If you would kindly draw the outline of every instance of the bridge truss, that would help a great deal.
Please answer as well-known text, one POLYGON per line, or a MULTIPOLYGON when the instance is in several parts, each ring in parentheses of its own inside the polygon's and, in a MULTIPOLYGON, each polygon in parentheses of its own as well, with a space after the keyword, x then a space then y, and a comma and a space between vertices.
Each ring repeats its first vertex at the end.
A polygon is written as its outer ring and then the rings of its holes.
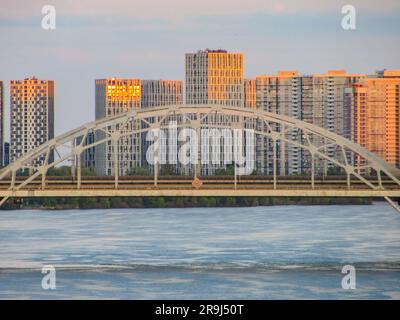
MULTIPOLYGON (((0 206, 10 197, 82 196, 101 196, 180 195, 201 196, 209 194, 202 187, 198 177, 202 168, 198 165, 194 166, 193 174, 194 182, 185 193, 162 190, 157 191, 158 165, 154 164, 154 188, 148 193, 135 190, 125 190, 120 184, 121 170, 113 170, 114 181, 112 190, 86 190, 82 183, 82 157, 84 152, 91 148, 107 145, 113 150, 113 168, 121 168, 122 157, 120 151, 126 138, 153 130, 168 130, 172 120, 178 129, 191 128, 198 131, 204 128, 229 129, 235 128, 250 129, 256 134, 256 145, 262 149, 262 154, 270 159, 271 168, 264 168, 272 179, 271 188, 267 190, 240 190, 237 184, 236 173, 233 187, 222 192, 210 192, 211 195, 235 196, 240 195, 273 195, 278 196, 291 195, 314 196, 376 196, 383 197, 400 213, 400 208, 390 197, 400 198, 400 171, 363 147, 343 137, 312 124, 286 116, 259 110, 245 109, 216 105, 173 105, 129 112, 91 122, 57 137, 32 150, 0 171, 0 180, 10 182, 6 189, 0 189, 0 206), (290 145, 293 153, 302 152, 307 154, 310 184, 308 190, 288 192, 278 186, 278 176, 285 173, 284 149, 290 145), (339 168, 344 172, 347 178, 344 182, 344 189, 328 192, 315 189, 316 165, 321 162, 339 168), (72 175, 76 176, 74 189, 53 191, 47 187, 49 170, 67 161, 72 161, 72 175), (360 180, 366 187, 362 190, 352 190, 352 179, 360 180), (395 188, 385 189, 383 181, 391 180, 395 188), (29 176, 17 176, 22 169, 29 169, 29 176), (92 133, 96 138, 94 142, 88 143, 87 136, 92 133), (42 179, 39 187, 31 184, 38 179, 42 179), (371 180, 371 175, 377 178, 371 180)), ((263 157, 262 164, 267 161, 263 157)))

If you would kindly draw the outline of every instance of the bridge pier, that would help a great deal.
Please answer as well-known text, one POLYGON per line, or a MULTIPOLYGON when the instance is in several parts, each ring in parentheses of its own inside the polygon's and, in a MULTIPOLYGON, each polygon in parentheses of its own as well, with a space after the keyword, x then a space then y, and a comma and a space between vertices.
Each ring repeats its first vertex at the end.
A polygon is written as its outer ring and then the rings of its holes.
POLYGON ((80 189, 81 187, 81 154, 80 152, 77 156, 77 188, 80 189))
POLYGON ((72 180, 75 180, 76 170, 76 156, 74 155, 71 160, 71 174, 72 180))
MULTIPOLYGON (((280 147, 280 176, 285 176, 286 172, 285 167, 286 167, 285 160, 286 162, 285 156, 286 144, 284 139, 283 138, 280 142, 281 146, 280 147)), ((284 135, 285 133, 285 127, 282 123, 281 128, 281 134, 284 135)))
POLYGON ((46 173, 42 173, 41 187, 43 191, 44 190, 46 186, 46 173))
POLYGON ((157 188, 158 184, 158 178, 160 166, 160 151, 161 153, 160 147, 159 130, 158 128, 157 134, 154 138, 155 147, 154 154, 154 187, 157 188))
POLYGON ((114 188, 117 189, 118 189, 119 177, 119 156, 118 141, 119 137, 117 136, 118 137, 114 137, 113 142, 113 156, 114 176, 114 188))
POLYGON ((311 153, 311 185, 313 190, 315 187, 315 160, 314 155, 315 154, 311 153))
POLYGON ((273 183, 274 189, 277 189, 277 152, 276 139, 273 139, 273 183))

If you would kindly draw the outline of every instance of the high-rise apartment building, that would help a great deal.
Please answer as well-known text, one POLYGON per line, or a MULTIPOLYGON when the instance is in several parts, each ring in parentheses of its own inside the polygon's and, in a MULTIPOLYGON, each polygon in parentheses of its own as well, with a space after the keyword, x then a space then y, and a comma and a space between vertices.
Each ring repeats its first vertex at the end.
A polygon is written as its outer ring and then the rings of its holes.
MULTIPOLYGON (((133 110, 139 110, 141 107, 141 79, 136 79, 109 78, 105 79, 100 79, 95 81, 95 100, 96 120, 99 119, 116 115, 133 110)), ((97 175, 114 175, 114 152, 118 152, 119 174, 124 175, 129 174, 133 167, 140 166, 141 160, 141 141, 139 132, 122 137, 119 141, 115 151, 111 140, 95 147, 95 170, 97 175)), ((95 140, 104 139, 104 133, 97 133, 95 140)), ((134 123, 129 123, 126 129, 129 130, 140 129, 138 128, 133 128, 134 123)))
MULTIPOLYGON (((21 80, 12 80, 10 83, 10 103, 11 107, 10 120, 10 141, 11 161, 15 160, 31 150, 46 142, 54 137, 54 106, 55 84, 53 80, 40 80, 34 77, 21 80)), ((37 159, 37 163, 43 162, 43 159, 37 159)), ((50 160, 52 162, 52 154, 50 160)))
MULTIPOLYGON (((260 75, 256 77, 256 90, 257 108, 266 111, 289 116, 297 119, 301 119, 302 113, 302 80, 297 71, 279 71, 277 75, 260 75)), ((277 150, 276 155, 278 162, 278 173, 281 175, 301 173, 302 169, 302 149, 293 144, 289 144, 281 140, 276 145, 277 150)), ((262 173, 269 174, 273 174, 273 141, 266 137, 263 142, 261 138, 257 142, 257 166, 262 173)), ((286 137, 290 140, 301 142, 301 135, 298 134, 300 130, 294 129, 287 131, 286 127, 277 125, 271 125, 275 131, 286 131, 286 137)))
MULTIPOLYGON (((317 74, 313 75, 313 110, 310 122, 327 130, 351 140, 352 122, 352 111, 350 106, 347 102, 346 94, 349 88, 367 76, 364 74, 349 74, 344 70, 331 70, 324 74, 317 74)), ((325 151, 328 156, 337 158, 342 156, 342 151, 332 146, 328 146, 325 151)), ((316 165, 317 169, 322 170, 326 173, 329 167, 334 165, 323 160, 317 160, 316 165)), ((314 141, 317 146, 321 141, 314 141)))
POLYGON ((141 99, 141 108, 145 108, 162 106, 167 105, 175 105, 183 103, 183 85, 182 81, 168 80, 142 80, 141 99))
MULTIPOLYGON (((365 77, 365 75, 357 74, 349 74, 342 70, 332 70, 325 74, 318 74, 310 76, 304 75, 299 75, 297 71, 281 71, 276 75, 261 75, 256 77, 257 108, 267 111, 285 115, 311 123, 347 138, 351 140, 352 126, 352 109, 348 102, 348 90, 352 90, 353 85, 365 77)), ((277 141, 278 172, 282 175, 303 173, 309 171, 311 167, 311 157, 309 153, 295 145, 282 141, 277 141)), ((261 171, 267 174, 271 174, 273 169, 272 148, 272 142, 267 137, 264 143, 259 143, 260 150, 257 154, 257 164, 261 171)), ((274 130, 285 131, 286 138, 297 143, 304 143, 303 138, 298 129, 287 130, 279 125, 274 125, 274 130)), ((318 171, 326 173, 329 165, 326 161, 318 160, 314 163, 318 171)), ((326 151, 330 157, 337 157, 343 155, 333 147, 327 147, 326 151)), ((318 146, 323 141, 311 141, 318 146)))
POLYGON ((313 75, 313 108, 312 123, 349 139, 351 138, 351 111, 346 101, 346 90, 367 76, 364 74, 349 74, 344 70, 331 70, 324 74, 317 74, 313 75))
MULTIPOLYGON (((400 70, 385 70, 373 76, 365 78, 353 86, 352 99, 349 99, 350 104, 353 108, 353 122, 352 139, 357 143, 365 147, 376 154, 389 163, 395 165, 400 166, 400 70)), ((362 160, 356 163, 362 165, 362 160)))
MULTIPOLYGON (((241 108, 245 107, 245 91, 244 68, 244 55, 241 53, 231 53, 224 50, 213 50, 207 49, 201 50, 196 53, 189 53, 185 55, 185 102, 188 104, 199 105, 203 104, 214 105, 220 105, 241 108)), ((227 168, 221 159, 221 164, 216 163, 202 164, 201 169, 201 174, 206 175, 212 175, 218 169, 227 168)), ((181 171, 189 175, 193 168, 185 167, 181 171)), ((225 158, 221 150, 220 159, 225 158)), ((248 103, 250 103, 251 96, 249 94, 248 99, 248 103)), ((207 147, 203 147, 203 151, 206 152, 207 147)), ((250 93, 251 89, 247 92, 250 93)))
POLYGON ((0 81, 0 166, 4 166, 4 90, 3 81, 0 81))
POLYGON ((207 50, 186 54, 185 59, 185 95, 187 104, 218 104, 226 106, 240 107, 244 107, 244 55, 241 53, 229 53, 224 50, 211 50, 207 50))
MULTIPOLYGON (((179 105, 183 103, 183 82, 175 80, 142 80, 141 101, 141 107, 142 109, 159 107, 169 105, 179 105)), ((152 142, 146 140, 148 132, 146 131, 141 134, 142 165, 142 166, 147 168, 151 171, 153 170, 153 166, 148 164, 148 159, 146 159, 147 150, 152 144, 152 142)))

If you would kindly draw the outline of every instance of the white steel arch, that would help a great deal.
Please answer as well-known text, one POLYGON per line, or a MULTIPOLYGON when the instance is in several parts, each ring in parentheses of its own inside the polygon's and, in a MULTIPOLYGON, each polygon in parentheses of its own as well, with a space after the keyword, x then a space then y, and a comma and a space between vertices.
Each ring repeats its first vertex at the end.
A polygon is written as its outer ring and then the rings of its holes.
MULTIPOLYGON (((69 159, 77 160, 77 188, 81 188, 81 178, 80 157, 85 150, 104 143, 110 142, 116 147, 120 138, 135 133, 144 132, 154 128, 167 128, 169 120, 177 121, 178 127, 207 128, 229 128, 233 125, 245 128, 252 128, 257 135, 268 137, 272 142, 273 152, 276 157, 276 142, 282 141, 307 151, 310 155, 312 160, 311 176, 312 188, 314 187, 314 159, 324 159, 343 169, 346 173, 348 187, 350 188, 350 176, 354 176, 365 183, 369 188, 382 190, 382 175, 386 176, 399 186, 400 170, 389 164, 379 157, 361 146, 343 137, 312 124, 286 116, 260 110, 230 107, 219 105, 173 105, 133 111, 88 123, 54 138, 26 154, 1 170, 0 179, 10 178, 9 190, 20 190, 39 177, 42 177, 42 188, 46 188, 46 174, 49 169, 69 159), (375 171, 378 179, 378 184, 373 184, 362 173, 370 170, 375 171), (24 168, 30 169, 30 174, 22 181, 16 181, 17 171, 24 168), (349 152, 364 160, 362 165, 355 166, 348 157, 349 152), (326 152, 327 147, 334 147, 343 157, 335 159, 326 152), (85 139, 90 132, 102 137, 91 144, 86 144, 85 139), (291 139, 287 133, 291 130, 297 130, 301 132, 301 139, 291 139), (59 147, 68 150, 61 155, 58 151, 59 147), (132 122, 136 122, 135 126, 128 126, 132 122), (56 155, 55 159, 51 162, 52 155, 56 155), (76 144, 77 138, 81 141, 76 144)), ((274 156, 274 188, 276 188, 276 158, 274 156)), ((115 182, 115 188, 118 188, 118 170, 114 170, 115 182)), ((117 164, 119 160, 117 154, 114 158, 114 167, 118 168, 117 164)), ((394 202, 385 197, 394 207, 398 209, 394 202)), ((0 201, 0 205, 4 203, 7 195, 0 201)))

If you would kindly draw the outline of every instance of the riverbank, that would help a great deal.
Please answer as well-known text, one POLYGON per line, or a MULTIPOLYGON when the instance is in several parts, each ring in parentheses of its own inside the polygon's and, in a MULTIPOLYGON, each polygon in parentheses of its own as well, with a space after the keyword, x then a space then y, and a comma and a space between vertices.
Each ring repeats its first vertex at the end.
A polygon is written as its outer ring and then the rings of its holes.
POLYGON ((372 199, 364 198, 318 198, 286 197, 150 197, 146 198, 130 197, 96 198, 72 198, 32 198, 20 199, 16 201, 11 199, 0 208, 4 210, 27 209, 95 209, 120 208, 181 208, 204 207, 250 207, 263 206, 286 205, 367 205, 372 204, 372 199))

